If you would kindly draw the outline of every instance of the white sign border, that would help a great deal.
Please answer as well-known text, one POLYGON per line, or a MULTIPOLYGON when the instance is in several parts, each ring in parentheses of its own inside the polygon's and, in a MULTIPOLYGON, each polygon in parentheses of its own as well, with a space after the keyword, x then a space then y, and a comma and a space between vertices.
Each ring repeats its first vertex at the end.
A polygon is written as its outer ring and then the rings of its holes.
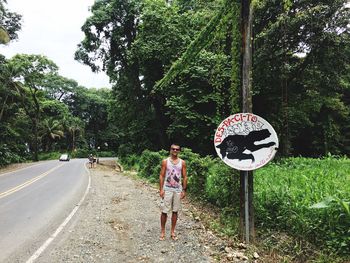
MULTIPOLYGON (((272 160, 277 152, 279 146, 279 142, 277 134, 271 124, 261 117, 255 114, 251 113, 237 113, 232 115, 231 115, 224 119, 218 126, 215 132, 214 137, 214 144, 215 150, 220 159, 226 164, 231 167, 237 170, 244 171, 250 171, 258 169, 262 167, 272 160), (268 136, 276 139, 274 146, 269 147, 271 150, 269 156, 259 163, 255 165, 250 168, 247 167, 234 165, 225 158, 222 158, 217 147, 218 144, 216 142, 217 134, 224 133, 223 126, 229 127, 231 125, 227 125, 233 120, 240 124, 243 121, 250 121, 256 119, 256 123, 259 123, 259 119, 272 135, 268 136), (239 121, 236 119, 240 119, 239 121)), ((227 134, 221 142, 228 136, 227 134)), ((242 135, 241 133, 236 135, 242 135)))

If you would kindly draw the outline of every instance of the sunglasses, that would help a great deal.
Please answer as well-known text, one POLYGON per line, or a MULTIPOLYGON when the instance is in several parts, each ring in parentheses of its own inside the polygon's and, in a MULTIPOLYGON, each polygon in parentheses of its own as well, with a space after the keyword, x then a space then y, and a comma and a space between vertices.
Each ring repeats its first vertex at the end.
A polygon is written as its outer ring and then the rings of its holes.
POLYGON ((176 151, 180 151, 180 149, 178 148, 171 148, 171 150, 176 151))

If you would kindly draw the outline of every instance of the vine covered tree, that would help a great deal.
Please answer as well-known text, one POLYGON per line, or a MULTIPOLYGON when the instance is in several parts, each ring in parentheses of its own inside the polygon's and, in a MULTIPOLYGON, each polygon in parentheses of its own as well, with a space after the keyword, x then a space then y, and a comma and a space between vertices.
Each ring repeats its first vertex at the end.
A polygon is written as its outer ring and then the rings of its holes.
MULTIPOLYGON (((113 103, 109 113, 111 123, 115 126, 119 145, 123 151, 137 152, 147 148, 154 149, 164 148, 169 140, 175 140, 203 154, 214 153, 210 142, 217 123, 233 111, 238 111, 240 103, 239 64, 240 59, 239 12, 239 1, 220 1, 216 0, 196 1, 173 1, 169 2, 158 0, 138 1, 105 0, 96 2, 92 9, 92 15, 82 27, 85 36, 76 53, 76 58, 96 70, 105 70, 113 83, 113 103), (102 67, 98 66, 101 59, 102 67)), ((342 154, 349 153, 344 143, 349 125, 348 75, 349 57, 349 8, 344 0, 331 1, 327 0, 303 1, 284 0, 279 2, 261 0, 252 1, 255 15, 253 27, 254 36, 253 61, 253 112, 270 121, 277 131, 281 141, 281 155, 294 155, 319 156, 327 153, 342 154)))

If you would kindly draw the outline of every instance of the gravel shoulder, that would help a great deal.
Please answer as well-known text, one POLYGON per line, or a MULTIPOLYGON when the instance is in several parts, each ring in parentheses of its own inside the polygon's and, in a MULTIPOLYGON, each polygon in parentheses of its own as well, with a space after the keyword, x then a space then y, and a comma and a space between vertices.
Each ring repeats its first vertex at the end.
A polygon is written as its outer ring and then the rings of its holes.
POLYGON ((178 240, 174 241, 170 239, 170 216, 166 225, 167 235, 164 241, 159 241, 160 225, 159 195, 156 188, 140 180, 119 172, 114 169, 113 161, 106 161, 90 170, 91 178, 91 189, 81 207, 68 225, 44 252, 36 262, 217 262, 220 249, 225 248, 224 241, 220 240, 211 232, 206 230, 204 226, 192 212, 192 207, 185 201, 179 216, 177 227, 178 240))

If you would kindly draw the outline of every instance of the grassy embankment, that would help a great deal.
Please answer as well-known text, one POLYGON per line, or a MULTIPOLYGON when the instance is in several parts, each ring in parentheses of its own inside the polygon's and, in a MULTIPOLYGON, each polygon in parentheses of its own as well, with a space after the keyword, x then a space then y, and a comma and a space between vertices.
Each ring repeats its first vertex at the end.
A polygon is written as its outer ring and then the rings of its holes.
MULTIPOLYGON (((296 158, 283 159, 256 170, 254 174, 254 198, 256 225, 259 244, 267 250, 277 249, 276 253, 284 253, 287 261, 307 261, 315 258, 319 262, 326 262, 330 260, 334 262, 341 262, 350 256, 350 213, 349 209, 350 195, 350 159, 342 158, 327 157, 322 159, 296 158)), ((189 184, 188 188, 190 195, 198 197, 203 201, 214 205, 222 211, 220 217, 211 224, 216 230, 233 237, 237 236, 239 197, 239 174, 225 165, 220 160, 207 157, 203 158, 185 148, 181 155, 188 163, 189 184)), ((154 152, 146 151, 140 156, 131 156, 120 159, 126 168, 133 168, 137 170, 139 175, 157 183, 158 179, 161 159, 167 156, 167 151, 154 152)))

